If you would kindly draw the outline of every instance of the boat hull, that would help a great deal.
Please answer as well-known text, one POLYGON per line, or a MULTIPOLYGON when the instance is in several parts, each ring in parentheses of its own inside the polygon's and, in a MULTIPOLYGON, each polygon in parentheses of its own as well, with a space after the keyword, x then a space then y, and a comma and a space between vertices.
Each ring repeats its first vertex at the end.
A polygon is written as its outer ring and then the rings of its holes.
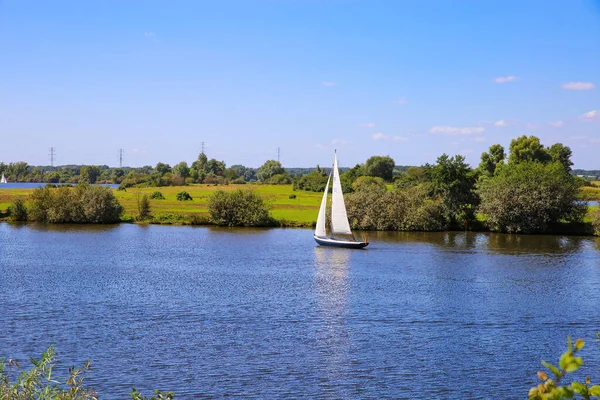
POLYGON ((328 238, 314 236, 315 241, 321 246, 338 247, 342 248, 361 249, 367 246, 369 242, 354 241, 350 241, 328 238))

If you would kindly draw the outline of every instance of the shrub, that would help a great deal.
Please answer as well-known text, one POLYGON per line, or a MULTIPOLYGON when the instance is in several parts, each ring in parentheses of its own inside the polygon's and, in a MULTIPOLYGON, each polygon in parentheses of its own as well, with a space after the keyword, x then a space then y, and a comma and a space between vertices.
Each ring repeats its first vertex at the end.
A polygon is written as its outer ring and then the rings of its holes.
POLYGON ((193 200, 192 196, 187 192, 186 191, 182 191, 178 193, 177 192, 176 199, 180 201, 184 201, 193 200))
POLYGON ((215 225, 234 226, 270 226, 275 224, 269 213, 269 206, 261 196, 254 191, 239 189, 238 190, 227 192, 220 190, 214 193, 208 200, 208 208, 211 220, 215 225))
POLYGON ((27 213, 27 209, 23 200, 19 198, 20 199, 16 199, 8 209, 9 217, 10 221, 27 221, 28 216, 27 213))
POLYGON ((150 203, 148 195, 144 195, 140 197, 138 194, 138 220, 146 220, 150 218, 151 218, 151 210, 150 203))
POLYGON ((568 173, 560 162, 545 164, 537 162, 522 162, 522 163, 504 166, 495 176, 481 181, 479 185, 479 192, 481 199, 480 212, 485 216, 487 225, 491 230, 512 233, 528 233, 545 231, 550 224, 567 218, 572 219, 580 218, 582 213, 577 211, 577 206, 578 185, 572 175, 568 173))
POLYGON ((598 236, 600 236, 600 207, 597 207, 592 213, 592 226, 594 230, 594 234, 598 236))
POLYGON ((150 199, 159 200, 165 200, 165 198, 161 192, 159 191, 155 191, 150 195, 150 199))
POLYGON ((297 195, 296 197, 296 194, 291 194, 290 196, 289 194, 289 199, 296 199, 297 195))
POLYGON ((29 220, 45 223, 112 223, 119 222, 123 208, 115 197, 110 188, 101 186, 91 186, 84 183, 75 187, 61 186, 57 188, 37 188, 30 196, 32 204, 29 213, 29 220))

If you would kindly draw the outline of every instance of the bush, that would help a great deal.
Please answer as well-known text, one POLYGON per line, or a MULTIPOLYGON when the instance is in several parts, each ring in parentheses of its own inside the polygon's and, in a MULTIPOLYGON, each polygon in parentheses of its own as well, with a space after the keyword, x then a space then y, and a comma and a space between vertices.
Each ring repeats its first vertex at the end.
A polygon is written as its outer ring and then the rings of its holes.
POLYGON ((481 202, 479 211, 485 216, 488 227, 493 231, 501 231, 511 233, 524 233, 543 232, 547 230, 549 225, 564 219, 574 220, 581 217, 583 213, 576 211, 579 206, 576 202, 579 187, 572 175, 565 171, 563 165, 557 162, 546 164, 535 162, 523 162, 518 164, 506 165, 494 176, 480 182, 479 191, 481 202))
POLYGON ((140 198, 138 195, 138 220, 146 220, 152 217, 150 203, 148 195, 144 195, 140 198))
POLYGON ((9 219, 12 221, 27 221, 28 216, 27 213, 27 209, 23 200, 19 198, 20 199, 16 199, 8 209, 9 219))
POLYGON ((57 188, 38 188, 30 195, 31 203, 28 219, 34 221, 44 223, 112 223, 119 222, 123 209, 111 190, 107 187, 82 184, 75 187, 61 186, 57 188))
POLYGON ((598 236, 600 236, 600 207, 597 207, 592 213, 592 226, 594 230, 594 234, 598 236))
POLYGON ((297 195, 296 197, 296 194, 292 194, 287 197, 290 199, 296 199, 297 195))
POLYGON ((444 216, 444 208, 442 200, 437 198, 430 198, 426 189, 422 187, 415 187, 400 191, 381 192, 379 188, 373 186, 370 190, 361 190, 346 196, 345 202, 350 223, 353 228, 367 230, 429 231, 439 231, 447 228, 444 216))
POLYGON ((269 213, 269 206, 260 195, 253 191, 249 190, 238 189, 238 190, 227 192, 220 190, 214 193, 208 200, 208 208, 211 220, 215 225, 234 226, 270 226, 275 224, 269 213))
POLYGON ((182 191, 182 192, 177 193, 176 198, 180 201, 184 201, 193 200, 192 196, 187 192, 186 191, 182 191))
POLYGON ((159 200, 165 200, 165 198, 161 192, 159 191, 155 191, 150 195, 150 199, 159 200))

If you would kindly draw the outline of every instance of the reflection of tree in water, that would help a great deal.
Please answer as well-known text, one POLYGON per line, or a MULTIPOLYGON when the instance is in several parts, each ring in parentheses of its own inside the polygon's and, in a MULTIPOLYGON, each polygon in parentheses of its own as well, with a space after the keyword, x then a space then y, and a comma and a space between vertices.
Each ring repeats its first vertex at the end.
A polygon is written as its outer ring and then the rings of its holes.
POLYGON ((504 234, 497 233, 489 233, 489 242, 488 249, 502 253, 532 253, 536 254, 545 253, 569 253, 580 249, 584 241, 589 240, 586 238, 571 236, 543 235, 504 234))
POLYGON ((600 251, 600 238, 595 238, 595 249, 600 251))
POLYGON ((316 347, 319 354, 319 363, 324 368, 322 372, 323 378, 327 380, 321 384, 324 390, 330 391, 334 389, 333 385, 340 380, 340 376, 345 374, 347 367, 350 363, 350 338, 346 323, 348 308, 349 283, 348 278, 348 262, 351 250, 345 249, 327 248, 315 246, 314 277, 314 284, 317 313, 317 320, 315 330, 316 347))

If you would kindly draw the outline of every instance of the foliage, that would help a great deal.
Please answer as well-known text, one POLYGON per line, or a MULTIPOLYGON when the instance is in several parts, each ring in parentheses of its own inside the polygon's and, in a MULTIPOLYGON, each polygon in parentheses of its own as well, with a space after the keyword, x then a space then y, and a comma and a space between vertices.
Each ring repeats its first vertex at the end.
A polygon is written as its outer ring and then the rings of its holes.
POLYGON ((296 199, 297 195, 296 197, 296 194, 291 194, 287 197, 290 199, 296 199))
MULTIPOLYGON (((94 389, 84 386, 84 377, 90 369, 90 361, 86 362, 82 367, 78 368, 73 367, 69 368, 69 376, 65 379, 55 375, 54 368, 56 361, 56 351, 52 345, 44 352, 39 360, 29 358, 32 365, 30 370, 22 370, 18 361, 11 359, 7 361, 0 359, 0 399, 13 400, 31 400, 35 399, 46 400, 97 400, 98 398, 94 389)), ((173 392, 161 392, 154 389, 155 396, 148 398, 144 396, 133 387, 130 395, 133 400, 170 400, 175 397, 173 392)))
POLYGON ((386 181, 391 181, 393 176, 393 172, 395 164, 394 160, 388 156, 371 156, 365 163, 365 175, 376 177, 380 177, 386 181))
POLYGON ((220 190, 214 193, 208 200, 208 209, 210 216, 212 222, 217 225, 232 226, 270 226, 275 223, 269 214, 269 205, 257 192, 250 190, 238 189, 228 192, 220 190))
POLYGON ((157 200, 165 200, 165 198, 161 192, 159 191, 155 191, 150 195, 150 199, 157 200))
POLYGON ((27 221, 28 216, 27 209, 24 202, 21 198, 16 198, 8 209, 9 217, 10 221, 27 221))
POLYGON ((284 174, 285 172, 280 162, 275 160, 267 160, 258 170, 256 174, 257 178, 262 182, 266 182, 272 177, 276 175, 284 174))
POLYGON ((540 142, 539 137, 523 135, 512 140, 510 144, 510 154, 508 160, 510 164, 516 164, 524 162, 538 162, 547 163, 551 158, 547 151, 540 142))
POLYGON ((406 188, 418 185, 423 183, 427 181, 427 177, 425 173, 425 168, 421 167, 408 167, 405 172, 401 173, 394 183, 394 187, 398 189, 406 188))
POLYGON ((294 190, 301 190, 317 192, 323 192, 325 188, 328 179, 328 175, 324 171, 319 168, 310 173, 303 176, 299 178, 295 178, 293 182, 293 186, 294 190))
POLYGON ((88 166, 82 166, 80 170, 80 182, 83 182, 92 184, 96 183, 98 177, 101 173, 99 167, 92 165, 88 166))
POLYGON ((562 380, 570 373, 577 371, 583 364, 583 358, 575 355, 584 347, 585 343, 581 338, 575 341, 574 347, 570 337, 568 339, 567 351, 560 356, 558 367, 542 360, 542 364, 554 375, 554 379, 545 372, 539 371, 536 376, 543 382, 529 389, 528 399, 533 400, 554 400, 575 398, 576 393, 585 399, 589 399, 592 397, 600 397, 600 385, 590 386, 590 378, 586 377, 586 384, 574 381, 569 385, 561 386, 562 380))
POLYGON ((386 186, 382 178, 370 176, 362 176, 357 178, 352 185, 353 190, 357 192, 364 191, 371 191, 375 192, 382 193, 386 192, 386 186))
POLYGON ((576 204, 578 185, 573 176, 566 172, 562 164, 558 163, 542 164, 538 162, 523 162, 518 164, 509 164, 502 167, 496 176, 480 182, 479 189, 481 200, 480 212, 486 217, 486 223, 491 230, 513 233, 522 233, 544 232, 550 223, 557 222, 565 218, 575 219, 582 214, 576 211, 580 206, 576 204))
POLYGON ((182 191, 178 193, 177 192, 176 199, 179 201, 184 201, 193 200, 192 196, 186 191, 182 191))
POLYGON ((493 176, 495 173, 497 167, 503 164, 506 157, 504 149, 500 144, 494 144, 489 148, 489 152, 483 152, 481 155, 481 160, 478 169, 480 173, 486 176, 493 176))
POLYGON ((592 226, 594 230, 594 234, 598 236, 600 236, 600 207, 597 207, 592 214, 592 226))
POLYGON ((150 219, 152 215, 150 203, 148 195, 144 194, 145 195, 141 196, 138 194, 138 220, 145 220, 150 219))
POLYGON ((443 212, 444 207, 441 200, 429 197, 427 190, 422 185, 401 190, 385 192, 372 188, 355 192, 345 197, 345 202, 350 223, 353 228, 368 230, 393 230, 438 231, 447 228, 443 212))
POLYGON ((452 157, 445 154, 437 158, 437 164, 431 165, 427 164, 425 167, 425 173, 432 185, 432 196, 443 198, 444 208, 444 214, 450 226, 456 228, 461 228, 463 224, 471 222, 475 220, 475 212, 479 202, 479 198, 475 190, 476 176, 475 172, 466 164, 464 156, 458 155, 452 157))
POLYGON ((29 212, 29 220, 45 223, 112 223, 119 222, 123 208, 119 203, 110 189, 106 187, 81 184, 75 187, 63 186, 56 188, 47 187, 35 189, 30 196, 31 206, 29 212))
POLYGON ((28 371, 18 372, 20 368, 19 363, 13 360, 0 360, 0 399, 21 399, 25 400, 34 399, 50 399, 73 400, 98 399, 93 389, 83 387, 84 375, 90 368, 89 360, 82 368, 70 368, 68 378, 64 381, 52 373, 55 361, 55 348, 49 347, 39 360, 31 358, 32 368, 28 371), (16 376, 15 381, 11 383, 10 376, 16 376))

